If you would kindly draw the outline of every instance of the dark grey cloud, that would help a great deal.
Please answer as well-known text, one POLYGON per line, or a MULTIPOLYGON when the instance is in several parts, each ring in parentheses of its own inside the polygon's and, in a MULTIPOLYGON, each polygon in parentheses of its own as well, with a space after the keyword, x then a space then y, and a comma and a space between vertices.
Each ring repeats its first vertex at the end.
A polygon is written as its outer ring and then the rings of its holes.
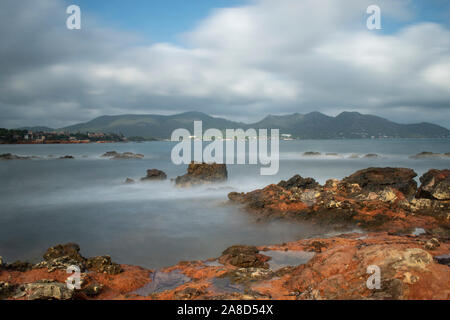
MULTIPOLYGON (((13 127, 32 125, 64 126, 105 114, 140 113, 170 113, 193 110, 240 120, 256 121, 267 114, 304 113, 317 110, 334 115, 344 110, 354 110, 385 116, 404 123, 430 121, 450 127, 450 31, 445 26, 434 23, 411 23, 392 34, 369 31, 365 28, 365 11, 371 0, 321 1, 321 10, 317 10, 317 2, 312 0, 256 0, 247 6, 217 10, 184 35, 183 46, 167 43, 146 44, 145 37, 106 28, 84 11, 82 29, 78 31, 66 30, 65 2, 58 0, 1 0, 0 8, 0 126, 13 127)), ((383 18, 407 21, 414 15, 408 8, 409 1, 379 0, 383 18)))

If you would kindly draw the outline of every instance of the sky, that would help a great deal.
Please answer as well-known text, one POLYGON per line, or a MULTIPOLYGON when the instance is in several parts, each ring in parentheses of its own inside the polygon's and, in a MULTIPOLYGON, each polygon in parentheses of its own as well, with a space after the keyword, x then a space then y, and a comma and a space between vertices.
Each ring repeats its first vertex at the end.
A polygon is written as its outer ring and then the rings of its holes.
POLYGON ((431 122, 450 128, 450 0, 440 0, 164 0, 95 0, 1 0, 0 8, 0 126, 9 128, 40 125, 56 128, 87 121, 102 115, 135 114, 171 114, 189 111, 198 111, 235 120, 250 122, 257 121, 269 114, 305 113, 319 111, 329 115, 336 115, 343 111, 355 111, 382 116, 400 123, 431 122), (81 30, 68 30, 66 7, 76 3, 81 9, 81 30), (367 30, 367 7, 374 4, 381 8, 381 30, 367 30))

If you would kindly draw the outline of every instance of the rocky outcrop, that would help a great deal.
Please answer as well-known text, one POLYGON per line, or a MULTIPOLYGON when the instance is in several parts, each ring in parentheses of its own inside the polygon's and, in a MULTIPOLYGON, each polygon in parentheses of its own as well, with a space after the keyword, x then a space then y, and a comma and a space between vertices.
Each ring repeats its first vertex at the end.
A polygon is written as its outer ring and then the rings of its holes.
POLYGON ((378 192, 388 187, 394 188, 403 193, 406 197, 410 197, 414 195, 417 189, 417 183, 413 180, 417 175, 413 170, 405 168, 370 168, 361 170, 344 179, 343 182, 353 184, 351 183, 358 184, 364 190, 378 192))
POLYGON ((188 187, 196 185, 214 183, 226 181, 228 177, 227 169, 225 164, 218 164, 214 163, 210 164, 204 163, 198 163, 192 162, 188 167, 187 173, 185 175, 177 177, 175 180, 176 185, 180 187, 188 187))
POLYGON ((100 157, 115 159, 114 160, 133 159, 143 159, 145 156, 141 154, 135 154, 131 152, 117 153, 119 152, 114 151, 110 151, 105 153, 100 157))
MULTIPOLYGON (((370 168, 357 172, 342 180, 328 180, 323 187, 312 179, 297 175, 287 181, 282 181, 276 185, 270 185, 264 188, 246 193, 231 192, 228 196, 231 202, 242 204, 246 210, 266 219, 279 218, 303 220, 310 220, 318 223, 331 225, 336 228, 343 227, 357 226, 371 230, 388 230, 392 232, 400 232, 417 227, 428 229, 439 229, 450 236, 450 201, 433 199, 413 198, 418 184, 412 179, 417 175, 413 170, 401 168, 370 168)), ((436 176, 434 186, 438 192, 440 198, 444 199, 446 187, 445 172, 432 172, 424 181, 428 182, 430 176, 436 176)))
POLYGON ((431 169, 420 178, 421 185, 417 193, 417 198, 422 198, 436 200, 450 200, 450 170, 439 170, 431 169))
POLYGON ((147 174, 146 177, 141 178, 141 181, 145 182, 152 181, 160 181, 168 179, 166 173, 160 170, 154 169, 149 169, 151 170, 147 170, 147 174))
POLYGON ((109 274, 117 274, 121 272, 121 267, 116 263, 112 262, 111 257, 107 256, 102 256, 87 258, 83 257, 80 253, 80 248, 78 244, 72 243, 61 245, 59 245, 49 248, 45 253, 43 257, 45 260, 33 266, 33 269, 39 269, 46 268, 50 273, 56 270, 65 270, 69 267, 74 265, 79 267, 81 271, 86 270, 109 274))
POLYGON ((311 178, 303 178, 299 175, 295 175, 295 176, 291 178, 287 181, 282 181, 277 185, 285 189, 290 190, 295 188, 298 189, 302 190, 309 189, 315 189, 321 186, 313 179, 311 178))
MULTIPOLYGON (((450 247, 449 239, 445 237, 433 237, 425 233, 417 236, 409 235, 394 235, 383 232, 361 234, 359 233, 338 235, 333 237, 304 239, 279 245, 268 245, 259 247, 238 245, 227 248, 218 259, 219 263, 210 263, 210 261, 186 261, 156 272, 138 267, 122 265, 123 272, 116 274, 104 274, 100 268, 81 275, 81 290, 70 291, 65 284, 68 274, 63 270, 56 270, 50 274, 42 269, 23 271, 0 271, 0 299, 39 299, 43 300, 92 299, 120 300, 125 299, 149 299, 153 300, 188 299, 197 300, 220 299, 304 300, 367 299, 373 300, 396 299, 420 300, 427 299, 450 300, 450 270, 448 266, 450 247), (301 262, 290 261, 287 265, 271 269, 267 265, 271 258, 268 253, 304 253, 309 251, 315 252, 308 259, 301 262), (378 268, 380 272, 380 288, 372 288, 367 285, 373 273, 368 271, 369 266, 378 268), (174 276, 183 281, 173 281, 174 276)), ((96 259, 95 265, 105 265, 100 259, 96 259)))
POLYGON ((59 159, 64 160, 76 159, 72 156, 70 155, 66 155, 64 156, 59 157, 59 159))

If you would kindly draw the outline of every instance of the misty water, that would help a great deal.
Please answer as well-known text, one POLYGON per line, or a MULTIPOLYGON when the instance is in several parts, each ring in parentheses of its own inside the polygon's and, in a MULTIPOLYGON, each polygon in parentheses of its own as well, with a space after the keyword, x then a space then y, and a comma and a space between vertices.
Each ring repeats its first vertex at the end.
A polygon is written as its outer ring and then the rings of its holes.
POLYGON ((166 172, 169 178, 184 174, 187 166, 175 166, 170 159, 170 153, 174 144, 169 142, 67 145, 0 145, 0 153, 10 153, 26 156, 40 156, 43 160, 24 160, 0 161, 0 254, 9 262, 19 259, 38 261, 47 247, 58 243, 75 242, 80 244, 83 256, 110 254, 116 262, 155 268, 171 265, 181 260, 192 260, 216 257, 227 247, 235 244, 264 245, 296 240, 302 238, 323 235, 330 232, 308 224, 278 221, 268 223, 256 221, 256 216, 243 212, 238 207, 225 204, 230 191, 248 191, 289 178, 295 174, 314 178, 322 183, 331 178, 342 178, 359 169, 375 166, 411 167, 420 175, 432 168, 442 169, 449 168, 449 158, 440 158, 413 160, 408 157, 423 151, 442 153, 450 152, 450 140, 440 139, 400 140, 336 140, 282 141, 280 145, 280 170, 276 176, 260 176, 259 166, 239 165, 228 166, 229 180, 223 184, 187 189, 176 189, 171 181, 127 185, 123 183, 127 177, 138 180, 145 175, 147 169, 157 168, 166 172), (146 159, 112 160, 100 157, 105 151, 144 153, 146 159), (374 159, 349 159, 350 154, 376 153, 382 157, 374 159), (315 151, 325 153, 338 153, 338 156, 303 157, 305 151, 315 151), (72 154, 75 160, 60 160, 56 157, 72 154))

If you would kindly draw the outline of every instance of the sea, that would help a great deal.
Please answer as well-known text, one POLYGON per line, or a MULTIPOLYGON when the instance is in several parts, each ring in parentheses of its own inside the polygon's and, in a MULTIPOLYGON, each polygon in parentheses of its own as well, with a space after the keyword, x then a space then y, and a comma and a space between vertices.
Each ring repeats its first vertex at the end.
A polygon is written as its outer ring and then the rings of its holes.
POLYGON ((171 151, 176 143, 164 142, 53 145, 0 145, 0 154, 9 153, 24 156, 38 156, 36 160, 0 160, 0 256, 9 263, 19 259, 38 263, 47 248, 60 243, 74 242, 80 244, 82 256, 110 255, 115 262, 158 269, 185 260, 198 260, 221 256, 222 251, 234 244, 258 245, 275 244, 307 238, 326 236, 335 231, 307 223, 281 221, 261 221, 256 214, 251 214, 227 202, 227 194, 232 191, 246 192, 287 179, 296 174, 313 178, 322 183, 331 178, 341 179, 358 170, 369 167, 405 167, 414 169, 419 176, 431 168, 450 169, 450 156, 425 159, 413 159, 409 157, 423 151, 446 153, 450 152, 450 139, 370 139, 366 140, 297 140, 280 142, 280 160, 278 174, 271 176, 261 176, 260 165, 228 165, 228 182, 185 189, 176 188, 171 180, 186 172, 187 165, 174 165, 171 160, 171 151), (170 178, 166 181, 141 183, 140 178, 145 176, 147 168, 164 170, 170 178), (145 159, 112 160, 100 156, 107 151, 142 153, 145 159), (303 154, 310 151, 321 152, 319 156, 309 157, 303 154), (136 179, 136 184, 124 184, 126 178, 136 179), (75 159, 62 160, 57 158, 71 154, 75 159), (368 153, 377 154, 378 158, 363 158, 368 153))

